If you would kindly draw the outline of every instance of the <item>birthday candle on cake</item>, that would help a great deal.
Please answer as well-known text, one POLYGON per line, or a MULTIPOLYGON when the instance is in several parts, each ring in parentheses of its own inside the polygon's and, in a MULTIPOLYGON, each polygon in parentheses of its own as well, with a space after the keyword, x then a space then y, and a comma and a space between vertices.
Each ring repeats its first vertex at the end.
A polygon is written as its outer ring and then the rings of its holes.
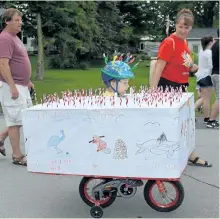
POLYGON ((53 98, 51 94, 49 96, 49 105, 51 105, 53 101, 53 98))
POLYGON ((101 88, 99 88, 99 96, 101 96, 101 88))
POLYGON ((126 97, 126 106, 128 106, 128 97, 126 97))
POLYGON ((112 107, 112 97, 110 97, 110 103, 112 107))
POLYGON ((115 105, 115 97, 117 96, 116 92, 114 97, 113 95, 113 105, 115 105))
POLYGON ((43 94, 41 99, 42 107, 44 103, 44 99, 43 94))
POLYGON ((96 104, 97 106, 100 105, 100 99, 98 95, 96 98, 96 104))

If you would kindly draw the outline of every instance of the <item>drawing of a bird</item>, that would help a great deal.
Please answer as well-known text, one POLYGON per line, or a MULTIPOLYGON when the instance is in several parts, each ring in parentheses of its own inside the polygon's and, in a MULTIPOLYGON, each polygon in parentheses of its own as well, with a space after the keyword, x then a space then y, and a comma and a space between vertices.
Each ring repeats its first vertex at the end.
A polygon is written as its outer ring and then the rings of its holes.
POLYGON ((65 138, 64 130, 60 130, 61 136, 51 136, 49 140, 48 141, 47 146, 50 147, 54 147, 56 149, 57 153, 62 153, 62 152, 58 147, 58 146, 65 138))

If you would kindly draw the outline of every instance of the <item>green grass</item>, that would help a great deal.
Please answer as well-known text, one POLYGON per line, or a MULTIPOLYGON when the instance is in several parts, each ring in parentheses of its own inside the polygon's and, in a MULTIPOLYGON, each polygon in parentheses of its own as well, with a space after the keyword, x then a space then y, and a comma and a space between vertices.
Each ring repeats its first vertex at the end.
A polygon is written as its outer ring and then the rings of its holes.
MULTIPOLYGON (((32 76, 32 80, 35 85, 38 97, 42 96, 42 94, 51 94, 56 92, 60 93, 62 91, 69 89, 73 90, 76 89, 88 89, 90 88, 95 89, 103 86, 100 75, 101 77, 100 71, 102 66, 98 67, 93 67, 88 70, 68 70, 48 69, 48 61, 46 61, 45 66, 45 75, 43 81, 36 81, 35 79, 36 61, 36 57, 31 57, 32 66, 33 72, 32 76)), ((130 80, 130 86, 134 85, 138 87, 141 85, 149 85, 149 67, 146 67, 149 65, 149 61, 144 61, 139 64, 137 69, 134 71, 135 75, 134 79, 130 80)), ((190 84, 189 91, 194 93, 196 84, 196 78, 190 78, 190 84)))

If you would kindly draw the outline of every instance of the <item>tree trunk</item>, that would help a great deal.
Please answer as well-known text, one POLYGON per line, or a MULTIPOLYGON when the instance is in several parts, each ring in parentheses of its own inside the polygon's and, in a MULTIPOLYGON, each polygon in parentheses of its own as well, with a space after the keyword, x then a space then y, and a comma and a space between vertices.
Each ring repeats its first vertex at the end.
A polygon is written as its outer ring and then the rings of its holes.
POLYGON ((39 12, 37 15, 37 29, 38 45, 38 56, 37 63, 36 76, 36 80, 43 80, 44 76, 44 56, 43 39, 42 28, 41 15, 39 12))

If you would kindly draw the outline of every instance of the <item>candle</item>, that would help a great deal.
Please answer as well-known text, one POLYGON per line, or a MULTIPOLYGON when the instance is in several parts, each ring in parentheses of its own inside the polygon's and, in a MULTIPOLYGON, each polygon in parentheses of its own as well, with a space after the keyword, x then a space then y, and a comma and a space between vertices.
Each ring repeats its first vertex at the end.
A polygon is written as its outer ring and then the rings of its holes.
POLYGON ((126 97, 126 104, 128 107, 128 97, 126 97))

